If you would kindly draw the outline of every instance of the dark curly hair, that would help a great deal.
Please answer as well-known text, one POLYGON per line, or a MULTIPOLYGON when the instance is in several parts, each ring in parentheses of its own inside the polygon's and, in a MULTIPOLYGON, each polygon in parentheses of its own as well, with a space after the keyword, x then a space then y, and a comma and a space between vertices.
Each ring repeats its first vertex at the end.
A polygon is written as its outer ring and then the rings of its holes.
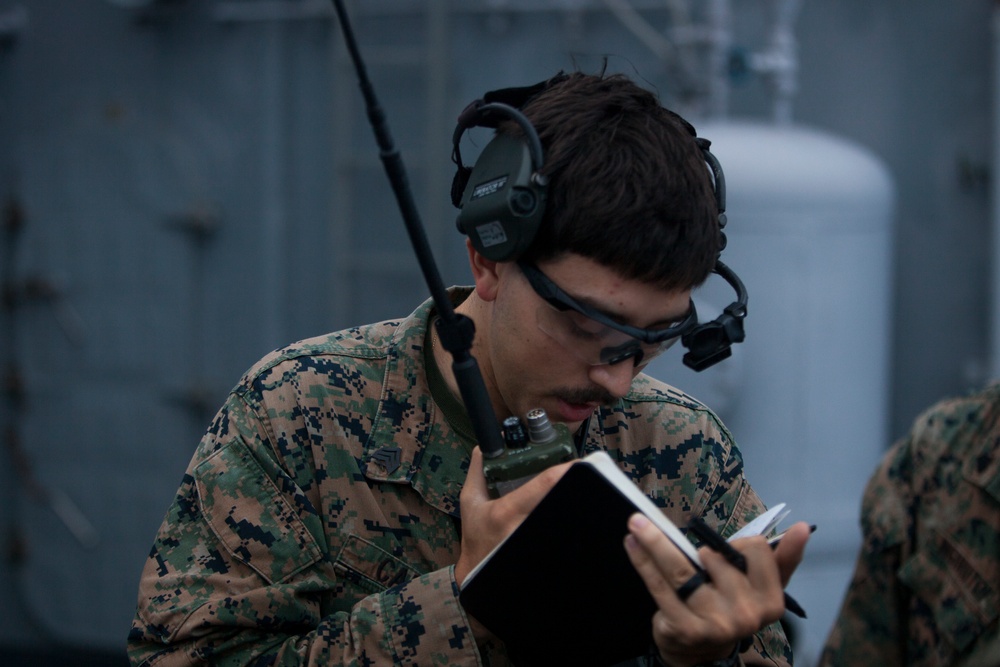
MULTIPOLYGON (((543 173, 550 178, 546 211, 538 235, 522 259, 539 262, 571 251, 614 269, 627 278, 640 280, 669 290, 698 287, 710 275, 721 248, 717 210, 710 172, 695 141, 693 128, 678 115, 663 107, 656 95, 621 74, 586 74, 578 72, 551 78, 550 85, 529 100, 522 110, 538 131, 545 153, 543 173)), ((522 131, 516 124, 507 121, 498 131, 517 135, 522 131)))

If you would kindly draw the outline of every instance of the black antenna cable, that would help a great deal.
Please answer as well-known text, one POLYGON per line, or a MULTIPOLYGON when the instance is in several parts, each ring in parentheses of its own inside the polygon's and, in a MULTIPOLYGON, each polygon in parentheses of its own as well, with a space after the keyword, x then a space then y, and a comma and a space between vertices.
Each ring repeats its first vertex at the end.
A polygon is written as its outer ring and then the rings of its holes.
POLYGON ((452 367, 462 399, 471 419, 474 433, 484 457, 493 459, 503 453, 504 445, 496 417, 477 362, 470 352, 474 335, 474 322, 469 318, 455 312, 439 273, 410 189, 409 181, 400 155, 393 142, 384 113, 377 99, 363 62, 342 0, 333 0, 347 48, 355 67, 369 120, 380 150, 380 157, 391 184, 412 244, 439 315, 436 325, 442 345, 453 355, 452 367))

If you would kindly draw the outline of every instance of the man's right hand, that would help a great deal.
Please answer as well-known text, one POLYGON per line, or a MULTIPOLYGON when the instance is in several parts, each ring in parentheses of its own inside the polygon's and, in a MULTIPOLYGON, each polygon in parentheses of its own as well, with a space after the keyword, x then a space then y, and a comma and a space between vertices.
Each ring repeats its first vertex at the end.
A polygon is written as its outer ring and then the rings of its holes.
POLYGON ((494 499, 489 496, 483 470, 483 462, 480 450, 477 446, 473 451, 469 470, 460 497, 461 517, 462 521, 461 552, 455 567, 455 577, 460 586, 467 575, 495 546, 512 532, 535 507, 541 499, 566 471, 572 462, 558 464, 543 471, 523 485, 501 497, 494 499))
MULTIPOLYGON (((557 464, 545 470, 518 488, 499 498, 493 499, 489 495, 483 471, 483 463, 481 451, 477 446, 473 451, 469 469, 460 497, 462 528, 460 554, 454 569, 456 581, 460 587, 469 572, 521 523, 565 472, 573 462, 557 464)), ((478 641, 489 635, 482 626, 473 619, 472 630, 478 641)))

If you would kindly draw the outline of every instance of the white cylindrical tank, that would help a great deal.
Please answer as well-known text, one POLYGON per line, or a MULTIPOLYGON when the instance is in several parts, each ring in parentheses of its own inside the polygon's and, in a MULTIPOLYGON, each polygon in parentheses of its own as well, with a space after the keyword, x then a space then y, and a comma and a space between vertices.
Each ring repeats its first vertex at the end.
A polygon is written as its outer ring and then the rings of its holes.
MULTIPOLYGON (((891 314, 891 233, 895 189, 886 168, 871 152, 849 141, 805 127, 729 121, 699 125, 698 134, 712 141, 711 149, 721 163, 727 183, 728 244, 722 259, 743 279, 749 293, 746 341, 734 347, 733 357, 699 374, 682 366, 679 351, 653 362, 646 372, 681 388, 715 409, 732 431, 744 455, 748 478, 769 506, 785 501, 792 511, 785 523, 803 519, 818 526, 789 591, 808 611, 809 620, 795 622, 796 665, 813 665, 840 605, 860 545, 859 510, 864 485, 888 444, 888 382, 891 314)), ((716 276, 695 296, 701 319, 710 319, 735 298, 733 292, 716 276)))

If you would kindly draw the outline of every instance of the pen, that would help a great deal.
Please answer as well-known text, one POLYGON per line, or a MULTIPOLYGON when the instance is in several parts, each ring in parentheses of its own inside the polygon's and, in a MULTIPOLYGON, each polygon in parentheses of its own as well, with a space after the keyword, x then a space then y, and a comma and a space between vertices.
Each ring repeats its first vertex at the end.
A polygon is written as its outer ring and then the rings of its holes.
MULTIPOLYGON (((772 549, 776 548, 787 531, 784 531, 767 540, 772 549)), ((816 524, 810 524, 810 533, 815 532, 817 528, 816 524)))
MULTIPOLYGON (((732 565, 745 574, 747 569, 746 558, 699 517, 693 517, 688 524, 688 528, 711 549, 719 553, 732 565)), ((806 618, 806 611, 785 591, 784 596, 786 609, 800 618, 806 618)))

